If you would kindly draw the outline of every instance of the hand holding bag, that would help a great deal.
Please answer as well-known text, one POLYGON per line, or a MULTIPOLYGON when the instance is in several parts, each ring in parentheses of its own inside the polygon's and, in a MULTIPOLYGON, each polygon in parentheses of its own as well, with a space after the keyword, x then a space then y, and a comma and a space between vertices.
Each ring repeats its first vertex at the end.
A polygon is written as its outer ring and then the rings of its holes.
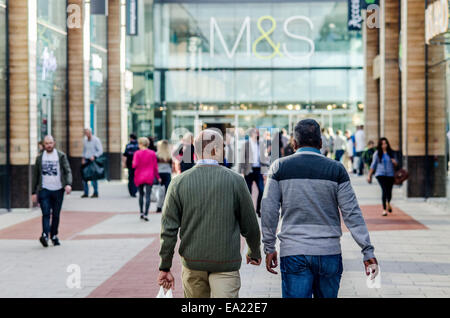
POLYGON ((173 296, 172 289, 170 289, 165 293, 164 294, 164 289, 161 285, 158 295, 157 294, 156 298, 173 298, 173 296))

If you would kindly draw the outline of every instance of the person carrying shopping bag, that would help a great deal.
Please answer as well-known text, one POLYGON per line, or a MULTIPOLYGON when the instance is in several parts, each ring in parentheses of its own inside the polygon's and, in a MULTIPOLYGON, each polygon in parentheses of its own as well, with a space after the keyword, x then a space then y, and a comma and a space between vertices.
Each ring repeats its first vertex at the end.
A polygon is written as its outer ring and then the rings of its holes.
POLYGON ((153 150, 147 149, 150 143, 148 138, 144 137, 138 139, 139 150, 134 154, 132 166, 135 171, 134 181, 136 186, 138 187, 139 195, 140 218, 148 222, 148 212, 150 207, 152 186, 156 177, 159 183, 161 183, 161 179, 158 172, 158 167, 156 154, 153 150), (144 207, 144 194, 145 196, 145 210, 144 207))
POLYGON ((161 212, 165 197, 165 194, 171 181, 171 177, 173 169, 173 162, 171 154, 169 147, 169 143, 168 140, 160 140, 157 144, 157 153, 158 171, 162 181, 163 190, 161 192, 158 198, 157 209, 157 213, 161 212))

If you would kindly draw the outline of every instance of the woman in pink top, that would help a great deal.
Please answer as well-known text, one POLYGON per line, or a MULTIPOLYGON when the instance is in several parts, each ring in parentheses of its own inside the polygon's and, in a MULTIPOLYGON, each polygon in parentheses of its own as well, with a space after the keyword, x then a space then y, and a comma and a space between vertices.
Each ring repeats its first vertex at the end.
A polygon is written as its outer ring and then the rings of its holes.
POLYGON ((158 173, 158 166, 156 153, 148 148, 150 142, 147 137, 143 137, 138 140, 140 150, 134 153, 132 167, 135 171, 134 181, 139 190, 140 218, 148 221, 147 217, 150 204, 152 186, 156 177, 161 184, 161 179, 158 173), (144 204, 144 189, 145 191, 145 213, 143 208, 144 204))

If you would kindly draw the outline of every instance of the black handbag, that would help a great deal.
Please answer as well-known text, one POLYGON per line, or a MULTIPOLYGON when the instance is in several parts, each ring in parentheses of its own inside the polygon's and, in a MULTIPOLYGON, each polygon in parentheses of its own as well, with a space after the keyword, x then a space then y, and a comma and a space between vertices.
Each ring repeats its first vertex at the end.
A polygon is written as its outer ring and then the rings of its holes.
POLYGON ((83 180, 87 181, 103 179, 105 178, 106 157, 102 155, 98 158, 97 158, 93 161, 88 161, 82 168, 82 176, 83 180))

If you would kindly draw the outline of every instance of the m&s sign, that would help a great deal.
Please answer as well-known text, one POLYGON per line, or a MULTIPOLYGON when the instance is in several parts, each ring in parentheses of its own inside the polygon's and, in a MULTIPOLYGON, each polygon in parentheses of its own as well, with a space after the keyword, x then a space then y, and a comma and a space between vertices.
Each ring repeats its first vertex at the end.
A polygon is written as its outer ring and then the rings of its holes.
POLYGON ((315 51, 314 41, 307 37, 293 33, 289 28, 290 24, 295 21, 301 21, 306 22, 307 27, 311 30, 313 29, 313 23, 308 17, 302 16, 293 16, 285 20, 283 24, 283 30, 285 35, 289 38, 299 41, 306 42, 309 46, 309 50, 303 54, 292 54, 289 50, 286 43, 281 43, 274 41, 271 36, 277 27, 276 20, 271 16, 263 16, 258 19, 256 26, 260 34, 257 39, 252 42, 251 39, 251 18, 246 16, 237 37, 230 51, 230 49, 226 43, 222 32, 215 18, 211 16, 210 23, 210 56, 215 57, 215 50, 216 34, 228 58, 232 59, 236 52, 238 46, 245 34, 246 42, 246 55, 251 57, 251 54, 260 59, 272 59, 278 57, 286 57, 292 59, 302 59, 310 57, 315 51), (261 54, 258 50, 258 46, 263 41, 268 43, 272 50, 271 54, 261 54), (270 27, 265 29, 263 25, 264 20, 270 22, 270 27))

